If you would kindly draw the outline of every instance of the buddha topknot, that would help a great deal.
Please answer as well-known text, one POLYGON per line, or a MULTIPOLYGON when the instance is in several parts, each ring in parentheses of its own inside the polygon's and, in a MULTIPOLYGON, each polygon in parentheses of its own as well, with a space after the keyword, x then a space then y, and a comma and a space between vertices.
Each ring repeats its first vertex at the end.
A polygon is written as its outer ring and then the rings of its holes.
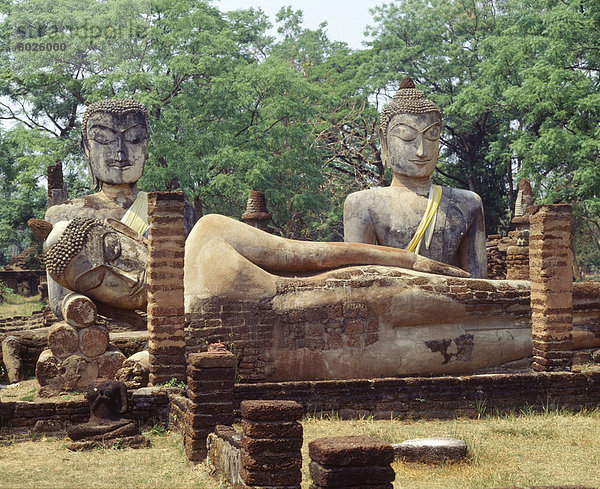
POLYGON ((438 107, 433 101, 426 99, 422 91, 415 89, 415 85, 413 81, 410 77, 403 77, 399 88, 392 100, 382 111, 380 119, 380 127, 385 135, 387 135, 387 129, 390 121, 394 115, 405 113, 411 114, 438 113, 441 119, 441 113, 438 107))

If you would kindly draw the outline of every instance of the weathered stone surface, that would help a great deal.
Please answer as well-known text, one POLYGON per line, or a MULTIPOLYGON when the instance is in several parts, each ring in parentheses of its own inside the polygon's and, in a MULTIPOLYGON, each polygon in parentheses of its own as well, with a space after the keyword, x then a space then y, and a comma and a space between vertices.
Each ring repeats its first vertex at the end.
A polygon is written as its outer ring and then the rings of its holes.
POLYGON ((367 466, 352 466, 334 467, 324 466, 317 462, 311 461, 309 465, 310 475, 314 484, 324 487, 335 487, 362 486, 372 487, 371 485, 385 484, 393 481, 395 477, 395 473, 391 466, 377 466, 373 465, 367 466))
POLYGON ((79 335, 79 348, 82 353, 90 358, 94 358, 102 354, 107 350, 109 343, 109 335, 108 331, 105 327, 98 325, 94 325, 86 328, 83 328, 78 331, 79 335))
POLYGON ((235 446, 229 438, 224 438, 218 430, 208 435, 206 443, 207 451, 206 463, 210 473, 213 476, 223 476, 232 486, 236 487, 243 483, 239 474, 241 466, 240 459, 240 448, 235 446))
POLYGON ((394 456, 394 451, 391 445, 380 440, 362 436, 347 436, 343 437, 334 437, 322 438, 314 440, 309 443, 309 455, 311 459, 325 466, 354 466, 361 467, 365 466, 390 464, 393 460, 394 456))
POLYGON ((254 421, 243 419, 242 422, 242 430, 246 436, 256 439, 278 439, 297 438, 302 437, 303 430, 301 424, 297 422, 276 422, 254 421))
POLYGON ((2 361, 4 364, 9 383, 15 383, 23 380, 23 374, 21 358, 21 347, 18 338, 9 335, 5 337, 2 343, 2 361))
POLYGON ((442 437, 434 437, 409 440, 399 443, 392 444, 394 454, 394 458, 410 462, 435 463, 446 461, 459 461, 465 458, 467 454, 467 446, 464 441, 452 438, 442 437))
POLYGON ((182 192, 151 192, 148 197, 148 244, 149 248, 147 272, 148 282, 148 321, 149 343, 148 349, 150 353, 149 380, 152 385, 165 382, 174 377, 180 380, 185 380, 185 350, 184 319, 183 314, 166 315, 156 306, 180 311, 183 306, 183 266, 184 258, 181 254, 165 260, 164 253, 174 249, 181 250, 185 240, 184 211, 184 201, 182 192))
POLYGON ((299 450, 302 446, 302 436, 291 438, 265 438, 259 439, 251 437, 247 435, 242 438, 242 447, 250 454, 266 452, 275 453, 294 452, 292 451, 299 450))
POLYGON ((97 313, 97 309, 93 302, 87 297, 80 294, 73 293, 68 295, 63 299, 62 310, 63 316, 66 322, 70 325, 79 328, 83 328, 91 326, 96 323, 97 313))
POLYGON ((240 470, 240 476, 245 484, 253 486, 281 486, 296 485, 301 483, 302 476, 300 470, 276 471, 272 472, 268 471, 251 471, 246 469, 242 466, 240 470))
POLYGON ((35 373, 37 381, 41 386, 45 386, 51 382, 51 380, 58 376, 60 372, 60 360, 52 354, 51 350, 47 349, 42 352, 36 364, 36 369, 35 373))
POLYGON ((94 359, 94 360, 98 365, 98 378, 105 379, 114 379, 118 370, 122 367, 125 357, 122 352, 121 352, 113 346, 109 346, 106 352, 94 359))
POLYGON ((530 265, 533 351, 533 369, 539 371, 570 370, 573 343, 572 331, 573 259, 571 247, 571 206, 562 204, 557 205, 533 206, 530 218, 530 265))
POLYGON ((302 405, 294 401, 264 400, 249 400, 241 402, 241 414, 244 419, 255 421, 287 421, 300 419, 304 413, 302 405))
POLYGON ((120 368, 115 374, 115 379, 125 383, 128 389, 139 389, 148 385, 149 377, 149 358, 148 351, 146 350, 141 352, 136 353, 125 360, 120 368))
POLYGON ((65 443, 66 448, 71 451, 79 451, 90 450, 100 448, 106 449, 123 448, 145 448, 150 446, 150 440, 142 435, 136 435, 132 436, 123 436, 116 438, 112 438, 95 440, 67 441, 65 443))
POLYGON ((302 459, 299 447, 296 451, 292 452, 273 453, 267 452, 251 454, 245 449, 241 451, 240 459, 242 467, 249 471, 269 471, 274 472, 296 470, 300 471, 302 464, 302 459))
POLYGON ((223 352, 206 352, 190 354, 188 357, 189 364, 198 369, 211 368, 228 368, 233 369, 235 365, 235 355, 228 351, 223 352))
POLYGON ((60 359, 63 359, 77 352, 79 348, 79 338, 77 330, 72 326, 62 322, 52 325, 48 334, 48 345, 54 356, 60 359))

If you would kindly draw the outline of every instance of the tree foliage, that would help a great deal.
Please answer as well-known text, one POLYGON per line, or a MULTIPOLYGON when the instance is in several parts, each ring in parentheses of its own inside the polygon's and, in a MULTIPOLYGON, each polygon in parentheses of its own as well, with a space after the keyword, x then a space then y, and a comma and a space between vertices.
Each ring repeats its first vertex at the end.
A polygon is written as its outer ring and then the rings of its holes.
POLYGON ((147 168, 139 186, 146 190, 181 188, 200 214, 214 212, 240 217, 249 189, 264 190, 277 233, 298 239, 342 239, 342 203, 348 192, 389 183, 390 174, 381 163, 377 114, 396 89, 402 76, 410 75, 443 112, 443 149, 435 181, 476 191, 483 199, 489 233, 507 230, 517 178, 531 179, 538 202, 573 202, 578 236, 594 235, 593 246, 578 245, 579 254, 590 263, 600 263, 600 175, 598 169, 599 140, 600 0, 397 0, 374 9, 368 48, 354 51, 325 35, 326 23, 313 30, 302 26, 302 13, 286 6, 276 17, 277 35, 271 34, 269 21, 259 8, 223 13, 204 0, 127 0, 119 2, 92 0, 30 0, 0 2, 0 85, 1 151, 0 250, 19 249, 27 244, 26 218, 44 214, 46 166, 62 161, 71 198, 86 192, 85 167, 79 146, 81 116, 87 104, 108 97, 132 97, 147 105, 151 119, 147 168), (51 43, 66 49, 37 52, 16 49, 19 42, 51 43))

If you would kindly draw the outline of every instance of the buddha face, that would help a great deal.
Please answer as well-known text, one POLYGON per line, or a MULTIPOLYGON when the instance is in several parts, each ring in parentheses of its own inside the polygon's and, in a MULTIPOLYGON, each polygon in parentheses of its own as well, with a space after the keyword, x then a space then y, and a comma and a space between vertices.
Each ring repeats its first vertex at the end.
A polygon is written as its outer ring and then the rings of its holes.
POLYGON ((139 112, 132 112, 124 114, 117 114, 105 112, 98 112, 91 115, 87 123, 87 127, 83 145, 84 153, 90 169, 100 184, 132 184, 138 181, 143 172, 146 157, 148 134, 144 116, 139 112))
POLYGON ((62 275, 53 278, 63 286, 106 304, 125 309, 144 309, 147 302, 146 275, 147 249, 141 238, 137 239, 121 232, 106 223, 91 228, 80 251, 69 261, 62 275))
POLYGON ((441 125, 439 114, 434 112, 429 112, 422 114, 398 114, 393 116, 389 123, 386 137, 380 130, 380 137, 382 144, 382 154, 384 163, 392 169, 393 173, 411 177, 429 177, 433 172, 436 166, 439 150, 439 141, 441 125))

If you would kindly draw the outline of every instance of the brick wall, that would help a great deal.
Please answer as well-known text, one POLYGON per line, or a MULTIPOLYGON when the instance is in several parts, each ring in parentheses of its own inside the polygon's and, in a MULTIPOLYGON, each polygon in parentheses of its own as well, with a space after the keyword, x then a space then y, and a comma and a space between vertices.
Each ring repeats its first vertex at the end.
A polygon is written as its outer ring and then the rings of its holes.
MULTIPOLYGON (((0 402, 0 436, 29 431, 48 432, 64 432, 68 426, 73 424, 87 422, 89 418, 89 403, 85 400, 60 400, 58 401, 34 402, 15 401, 7 402, 0 402)), ((128 393, 128 411, 123 417, 136 420, 141 425, 151 425, 159 421, 167 423, 170 410, 169 389, 145 388, 128 393)))
POLYGON ((410 419, 433 418, 452 418, 456 416, 475 417, 483 411, 492 412, 496 409, 501 412, 525 408, 542 409, 560 406, 573 410, 598 407, 600 403, 600 372, 578 373, 554 372, 550 373, 500 374, 458 377, 406 378, 389 378, 365 380, 318 381, 247 384, 236 384, 234 391, 234 404, 238 418, 241 400, 250 399, 271 399, 294 400, 303 405, 306 414, 336 413, 345 419, 371 415, 377 419, 390 419, 391 416, 410 419))

